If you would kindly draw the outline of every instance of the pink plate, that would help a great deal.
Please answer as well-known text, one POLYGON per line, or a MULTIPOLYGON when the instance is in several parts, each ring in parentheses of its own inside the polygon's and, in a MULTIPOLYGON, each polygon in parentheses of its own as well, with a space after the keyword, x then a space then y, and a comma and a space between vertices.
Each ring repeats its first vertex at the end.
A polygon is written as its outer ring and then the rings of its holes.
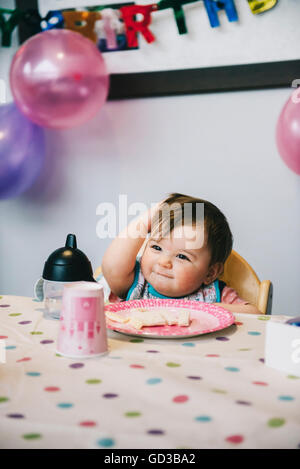
POLYGON ((201 302, 170 299, 166 300, 162 299, 149 299, 145 300, 133 300, 105 305, 105 311, 115 313, 119 315, 127 316, 129 312, 141 308, 147 308, 151 309, 164 308, 175 313, 178 308, 183 309, 187 308, 190 313, 190 326, 184 327, 175 325, 171 326, 160 326, 144 327, 138 330, 130 326, 126 323, 118 323, 106 317, 107 328, 129 335, 152 338, 186 338, 204 334, 220 330, 230 326, 234 323, 235 319, 232 313, 221 307, 211 304, 201 302))

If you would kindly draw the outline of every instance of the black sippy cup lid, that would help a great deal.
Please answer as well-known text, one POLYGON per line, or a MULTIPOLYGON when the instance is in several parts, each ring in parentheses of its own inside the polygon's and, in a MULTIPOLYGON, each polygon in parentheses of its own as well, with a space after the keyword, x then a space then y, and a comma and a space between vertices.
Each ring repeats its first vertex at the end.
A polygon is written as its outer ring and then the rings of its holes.
POLYGON ((76 236, 73 234, 68 234, 65 246, 56 250, 50 255, 45 263, 42 277, 46 280, 62 282, 85 281, 95 282, 93 275, 92 267, 90 262, 86 255, 82 251, 77 248, 76 236))

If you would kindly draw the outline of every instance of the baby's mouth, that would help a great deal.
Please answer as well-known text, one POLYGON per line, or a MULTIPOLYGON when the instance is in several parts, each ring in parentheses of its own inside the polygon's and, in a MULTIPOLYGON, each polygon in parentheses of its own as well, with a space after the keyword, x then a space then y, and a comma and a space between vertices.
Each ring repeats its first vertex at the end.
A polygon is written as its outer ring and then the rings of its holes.
POLYGON ((167 278, 172 279, 173 277, 167 274, 158 272, 154 272, 156 275, 161 276, 165 278, 167 278))

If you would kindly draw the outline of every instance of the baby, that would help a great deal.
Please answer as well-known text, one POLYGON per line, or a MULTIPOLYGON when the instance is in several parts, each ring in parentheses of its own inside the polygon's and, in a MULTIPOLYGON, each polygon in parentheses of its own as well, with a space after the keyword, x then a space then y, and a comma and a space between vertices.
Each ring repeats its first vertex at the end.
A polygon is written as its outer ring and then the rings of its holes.
POLYGON ((174 298, 205 302, 217 304, 233 312, 261 314, 257 308, 240 298, 235 291, 217 278, 222 275, 225 262, 232 250, 233 239, 227 220, 218 208, 208 201, 180 194, 170 194, 169 197, 131 222, 128 226, 111 244, 104 255, 102 263, 103 274, 113 294, 124 300, 132 300, 146 298, 174 298), (146 245, 140 259, 137 256, 145 241, 146 245))

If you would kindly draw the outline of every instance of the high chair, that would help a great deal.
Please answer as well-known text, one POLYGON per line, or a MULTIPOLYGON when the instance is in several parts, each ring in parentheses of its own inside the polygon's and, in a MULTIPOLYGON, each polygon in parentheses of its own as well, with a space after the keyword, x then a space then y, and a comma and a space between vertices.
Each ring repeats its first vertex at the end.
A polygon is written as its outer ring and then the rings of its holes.
MULTIPOLYGON (((224 271, 220 279, 224 281, 227 285, 236 290, 239 296, 257 307, 262 314, 271 314, 273 289, 271 281, 267 280, 260 281, 253 268, 249 265, 245 259, 236 252, 232 250, 232 251, 224 266, 224 271)), ((94 278, 97 279, 102 274, 101 266, 96 269, 94 273, 94 278)))
POLYGON ((271 314, 272 305, 273 287, 270 280, 266 280, 260 281, 258 277, 253 269, 242 256, 241 256, 235 251, 233 250, 225 263, 223 275, 219 278, 222 280, 230 287, 237 291, 238 295, 245 300, 256 306, 262 314, 271 314))

